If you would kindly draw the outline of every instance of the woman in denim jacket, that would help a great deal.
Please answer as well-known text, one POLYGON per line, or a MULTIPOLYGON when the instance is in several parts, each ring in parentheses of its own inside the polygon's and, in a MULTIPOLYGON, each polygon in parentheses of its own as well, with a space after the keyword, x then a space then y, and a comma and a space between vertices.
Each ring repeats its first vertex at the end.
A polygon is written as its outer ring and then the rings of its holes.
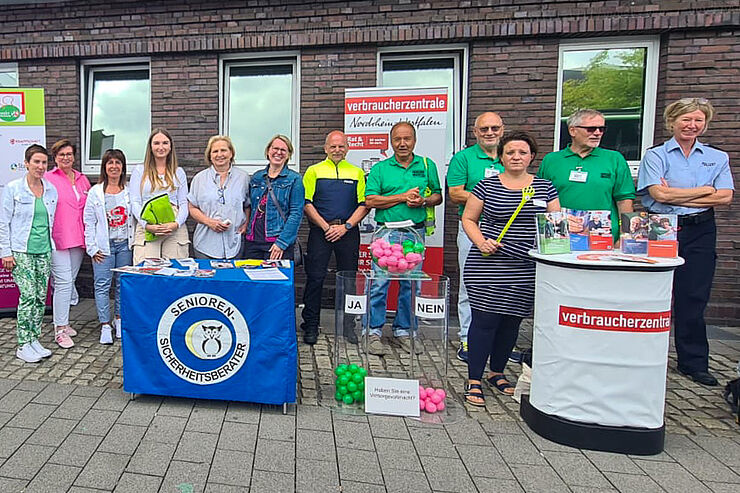
POLYGON ((51 253, 55 246, 51 235, 58 199, 57 189, 43 177, 48 168, 48 155, 45 147, 35 144, 25 150, 25 165, 28 171, 25 177, 9 182, 2 195, 2 207, 0 211, 0 253, 3 267, 11 272, 20 292, 17 310, 17 328, 18 348, 15 356, 26 362, 34 363, 53 354, 39 343, 51 266, 51 253))
POLYGON ((301 176, 286 166, 294 150, 289 138, 283 135, 276 135, 268 143, 265 150, 265 155, 268 160, 268 167, 253 174, 249 186, 250 212, 246 230, 246 243, 244 257, 265 260, 286 259, 293 260, 293 251, 299 227, 302 219, 305 200, 301 176))

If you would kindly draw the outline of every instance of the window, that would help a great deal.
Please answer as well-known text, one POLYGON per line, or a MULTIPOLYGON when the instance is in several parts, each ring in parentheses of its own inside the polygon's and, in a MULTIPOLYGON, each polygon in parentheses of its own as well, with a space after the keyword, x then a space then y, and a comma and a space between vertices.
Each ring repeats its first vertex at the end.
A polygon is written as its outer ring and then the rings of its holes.
POLYGON ((448 162, 453 154, 462 148, 464 137, 461 125, 464 120, 466 97, 464 93, 466 87, 467 47, 463 45, 453 46, 425 46, 413 47, 413 54, 406 48, 387 48, 379 50, 378 86, 385 87, 448 87, 448 113, 447 144, 445 154, 448 162))
POLYGON ((81 161, 85 172, 93 172, 97 170, 103 153, 110 148, 118 148, 123 151, 129 164, 138 164, 143 163, 146 145, 151 127, 150 96, 150 77, 148 61, 139 60, 131 63, 119 63, 113 64, 95 61, 82 64, 83 101, 81 161))
POLYGON ((659 43, 657 39, 640 38, 561 44, 560 49, 558 83, 558 98, 555 141, 555 149, 562 149, 571 143, 566 124, 567 117, 578 109, 589 108, 601 111, 605 116, 607 130, 601 142, 602 147, 616 150, 622 153, 635 171, 643 152, 652 144, 656 97, 659 43))
POLYGON ((231 57, 222 58, 223 83, 222 88, 221 132, 231 138, 236 151, 236 164, 246 166, 250 172, 263 168, 266 164, 264 149, 269 139, 276 134, 284 134, 290 138, 295 150, 288 165, 298 170, 299 128, 299 69, 297 61, 297 54, 286 56, 282 53, 278 56, 262 55, 257 58, 231 57))
POLYGON ((17 63, 0 63, 0 87, 18 87, 19 85, 18 67, 17 63))

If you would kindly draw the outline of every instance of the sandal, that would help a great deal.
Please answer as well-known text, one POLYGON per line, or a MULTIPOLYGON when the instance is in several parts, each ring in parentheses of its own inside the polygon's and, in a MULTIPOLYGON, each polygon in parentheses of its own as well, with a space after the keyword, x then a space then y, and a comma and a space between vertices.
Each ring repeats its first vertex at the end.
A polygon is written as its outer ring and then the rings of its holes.
POLYGON ((485 398, 482 389, 481 384, 471 384, 469 383, 465 385, 465 390, 464 394, 466 402, 471 405, 478 407, 485 407, 485 398), (478 400, 472 400, 471 397, 476 399, 478 400))
POLYGON ((501 393, 508 396, 513 396, 514 393, 513 390, 515 388, 506 378, 504 374, 496 374, 492 376, 487 378, 486 377, 486 382, 493 388, 497 390, 501 393), (511 393, 506 391, 512 389, 511 393))

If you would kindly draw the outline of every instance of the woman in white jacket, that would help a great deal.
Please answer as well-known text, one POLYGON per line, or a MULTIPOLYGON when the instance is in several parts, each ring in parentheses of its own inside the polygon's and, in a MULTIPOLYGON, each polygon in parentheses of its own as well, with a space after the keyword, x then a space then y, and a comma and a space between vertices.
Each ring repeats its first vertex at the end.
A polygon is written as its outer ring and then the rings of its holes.
POLYGON ((132 264, 133 227, 129 190, 125 187, 126 173, 126 157, 120 149, 109 149, 103 155, 99 182, 90 189, 84 211, 85 236, 86 252, 92 257, 94 280, 94 291, 98 317, 101 324, 100 344, 109 344, 113 343, 110 306, 110 288, 115 277, 115 321, 116 337, 121 338, 120 303, 120 275, 110 269, 132 264))

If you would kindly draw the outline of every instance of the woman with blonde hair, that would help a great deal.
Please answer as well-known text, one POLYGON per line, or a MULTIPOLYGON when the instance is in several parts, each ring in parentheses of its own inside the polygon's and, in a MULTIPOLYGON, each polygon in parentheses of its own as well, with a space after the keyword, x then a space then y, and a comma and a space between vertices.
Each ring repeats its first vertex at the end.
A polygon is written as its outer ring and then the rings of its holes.
POLYGON ((138 166, 133 170, 130 180, 130 192, 132 212, 137 221, 134 237, 133 262, 137 264, 149 257, 170 259, 188 257, 189 238, 185 223, 188 217, 188 187, 186 175, 183 169, 178 166, 174 142, 169 132, 161 128, 154 128, 151 133, 147 143, 145 158, 143 166, 138 166), (152 199, 166 194, 174 212, 175 220, 158 224, 142 219, 142 208, 152 199), (150 233, 154 240, 146 240, 145 232, 150 233))

